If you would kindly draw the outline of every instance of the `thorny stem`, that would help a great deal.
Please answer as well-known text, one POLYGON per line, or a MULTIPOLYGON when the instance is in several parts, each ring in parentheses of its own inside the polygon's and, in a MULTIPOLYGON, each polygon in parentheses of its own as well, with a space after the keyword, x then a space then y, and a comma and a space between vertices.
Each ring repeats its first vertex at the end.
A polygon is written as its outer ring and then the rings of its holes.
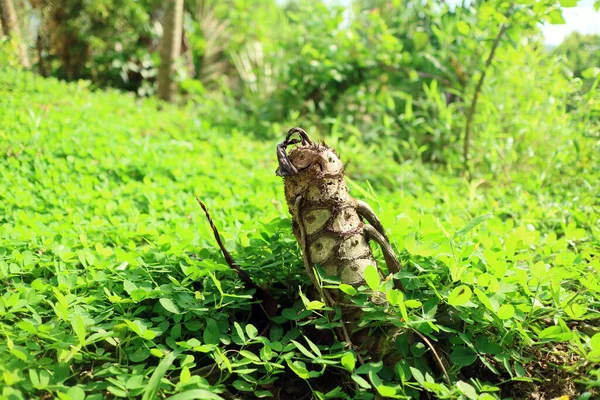
POLYGON ((469 156, 470 144, 472 133, 472 125, 478 101, 486 76, 488 70, 495 56, 496 51, 499 46, 500 42, 508 27, 506 23, 501 25, 500 30, 493 43, 489 56, 485 62, 484 67, 478 82, 469 108, 467 114, 466 126, 463 145, 464 165, 469 177, 469 181, 471 178, 471 171, 469 165, 469 156))

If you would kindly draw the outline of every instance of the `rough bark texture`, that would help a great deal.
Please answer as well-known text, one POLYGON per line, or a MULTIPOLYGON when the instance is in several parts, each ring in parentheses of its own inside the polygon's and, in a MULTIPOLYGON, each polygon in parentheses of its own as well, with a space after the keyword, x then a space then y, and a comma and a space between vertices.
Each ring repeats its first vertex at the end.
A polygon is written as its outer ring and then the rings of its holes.
POLYGON ((175 74, 175 60, 179 57, 181 48, 183 19, 183 0, 169 0, 166 5, 165 19, 163 25, 163 38, 161 48, 161 63, 159 68, 158 83, 158 96, 165 101, 172 101, 175 91, 174 72, 175 74))
POLYGON ((25 46, 23 42, 15 8, 12 0, 0 0, 0 11, 3 34, 13 39, 21 64, 28 69, 30 65, 25 46))
MULTIPOLYGON (((391 248, 380 222, 367 204, 351 198, 344 177, 343 164, 334 150, 323 144, 313 144, 304 131, 295 128, 289 131, 287 140, 278 146, 279 167, 277 174, 284 177, 286 199, 293 222, 293 231, 302 248, 306 269, 314 284, 318 285, 313 275, 313 269, 317 263, 322 268, 326 276, 338 277, 341 282, 356 287, 366 284, 364 277, 365 268, 370 265, 378 267, 369 245, 369 240, 374 240, 381 244, 389 270, 393 273, 398 272, 399 263, 391 248), (290 139, 291 133, 303 132, 302 141, 290 139), (288 145, 301 143, 287 154, 286 150, 288 145), (370 226, 364 223, 363 218, 370 222, 370 226)), ((332 301, 341 306, 344 320, 350 331, 356 331, 357 324, 362 315, 362 309, 346 304, 342 291, 334 290, 330 292, 332 301)), ((383 341, 373 337, 367 344, 365 332, 359 333, 354 332, 352 336, 356 343, 371 347, 375 354, 383 350, 383 341)), ((374 295, 371 300, 379 304, 387 302, 382 296, 374 295)))
POLYGON ((377 265, 374 260, 363 229, 363 223, 358 215, 356 201, 350 196, 343 174, 342 163, 334 151, 325 146, 317 145, 295 148, 290 154, 290 160, 301 172, 295 175, 287 177, 285 181, 285 194, 294 222, 294 233, 299 242, 302 243, 302 225, 306 236, 306 244, 310 264, 320 264, 328 276, 339 276, 342 282, 354 285, 364 284, 364 269, 369 265, 377 265))

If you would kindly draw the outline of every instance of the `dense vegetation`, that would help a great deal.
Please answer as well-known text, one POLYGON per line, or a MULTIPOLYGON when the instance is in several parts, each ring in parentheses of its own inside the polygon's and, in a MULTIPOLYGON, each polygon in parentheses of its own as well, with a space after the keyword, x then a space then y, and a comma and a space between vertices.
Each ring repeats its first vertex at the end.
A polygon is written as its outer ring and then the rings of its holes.
MULTIPOLYGON (((468 172, 488 172, 501 176, 530 163, 532 155, 549 158, 552 148, 539 144, 567 140, 564 110, 580 107, 580 85, 591 95, 584 113, 599 115, 598 89, 589 90, 598 74, 593 38, 574 37, 570 48, 564 46, 549 54, 541 43, 540 23, 562 23, 561 7, 575 6, 576 1, 530 0, 517 3, 498 0, 461 5, 405 0, 354 0, 348 9, 316 1, 278 2, 274 0, 186 0, 181 53, 176 76, 179 86, 179 103, 196 104, 198 112, 226 129, 236 129, 263 139, 275 139, 286 125, 313 126, 323 132, 344 132, 344 137, 386 150, 396 161, 417 160, 445 165, 468 172), (564 67, 572 69, 579 81, 573 81, 564 67)), ((28 40, 31 65, 42 74, 70 80, 86 79, 95 88, 113 87, 131 91, 141 96, 152 96, 156 91, 164 9, 158 1, 102 0, 82 4, 77 0, 10 0, 19 4, 23 32, 35 32, 22 40, 28 40)))
POLYGON ((466 398, 596 398, 600 392, 600 114, 599 65, 588 51, 598 38, 574 36, 550 53, 541 44, 538 21, 561 22, 560 6, 551 2, 477 2, 465 7, 398 1, 353 1, 352 13, 316 2, 186 2, 185 36, 189 55, 180 67, 179 100, 171 105, 154 99, 160 8, 157 1, 90 1, 83 10, 72 0, 22 2, 20 14, 39 13, 42 22, 61 29, 41 30, 42 52, 32 57, 33 72, 23 69, 15 38, 0 41, 0 399, 51 398, 67 399, 136 398, 206 399, 235 398, 466 398), (396 276, 405 290, 394 290, 391 280, 368 279, 369 286, 356 292, 344 286, 350 301, 365 311, 364 324, 378 334, 384 321, 404 332, 393 345, 401 360, 392 365, 362 358, 332 333, 341 316, 332 319, 311 288, 291 226, 281 179, 276 177, 275 144, 297 123, 336 149, 344 161, 352 195, 369 202, 380 216, 405 269, 396 276), (252 294, 222 258, 195 196, 207 203, 231 253, 253 279, 275 296, 281 309, 269 326, 256 315, 252 294), (60 52, 66 42, 85 48, 80 61, 60 52), (389 303, 385 308, 367 301, 370 289, 384 293, 389 303))

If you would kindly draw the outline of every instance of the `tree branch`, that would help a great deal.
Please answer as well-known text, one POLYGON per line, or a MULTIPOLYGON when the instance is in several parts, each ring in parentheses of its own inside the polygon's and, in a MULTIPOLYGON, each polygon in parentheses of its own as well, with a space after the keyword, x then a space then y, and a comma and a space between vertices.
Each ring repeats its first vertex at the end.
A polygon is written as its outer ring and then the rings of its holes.
POLYGON ((500 42, 508 27, 506 23, 501 25, 500 30, 493 43, 489 56, 485 62, 483 70, 478 82, 469 108, 467 114, 467 118, 463 145, 464 163, 464 167, 468 172, 470 180, 471 172, 468 164, 469 158, 469 152, 472 133, 472 125, 477 105, 478 99, 480 94, 489 68, 495 56, 496 51, 499 46, 500 42))

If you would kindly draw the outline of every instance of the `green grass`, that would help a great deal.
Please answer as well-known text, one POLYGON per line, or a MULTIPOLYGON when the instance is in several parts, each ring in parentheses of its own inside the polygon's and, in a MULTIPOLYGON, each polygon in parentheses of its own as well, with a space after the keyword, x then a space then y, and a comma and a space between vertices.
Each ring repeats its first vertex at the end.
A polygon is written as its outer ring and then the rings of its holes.
POLYGON ((420 391, 441 398, 493 399, 534 395, 594 398, 600 385, 600 174, 593 158, 598 146, 592 138, 574 137, 574 145, 556 152, 552 160, 538 160, 539 168, 520 171, 510 181, 491 178, 470 183, 451 174, 432 171, 419 164, 396 165, 386 154, 373 154, 359 144, 347 144, 341 136, 323 138, 339 150, 346 165, 352 194, 371 203, 382 219, 406 268, 399 276, 406 290, 401 297, 384 283, 379 287, 393 303, 386 311, 370 305, 360 292, 353 300, 368 309, 366 321, 375 327, 380 319, 392 321, 407 333, 395 344, 403 359, 393 367, 370 361, 360 366, 355 354, 330 336, 331 323, 320 310, 305 310, 309 285, 292 232, 283 194, 283 183, 276 175, 275 143, 259 142, 241 132, 225 132, 192 109, 177 109, 113 92, 90 93, 83 85, 69 84, 4 70, 0 75, 0 399, 40 398, 89 399, 120 397, 191 399, 264 397, 295 398, 311 393, 320 398, 372 398, 375 393, 390 397, 419 396, 420 391), (255 281, 270 289, 283 310, 267 332, 251 311, 251 295, 224 262, 194 196, 207 203, 230 251, 255 281), (414 330, 426 335, 442 357, 452 381, 449 385, 431 357, 431 349, 414 335, 414 330))

